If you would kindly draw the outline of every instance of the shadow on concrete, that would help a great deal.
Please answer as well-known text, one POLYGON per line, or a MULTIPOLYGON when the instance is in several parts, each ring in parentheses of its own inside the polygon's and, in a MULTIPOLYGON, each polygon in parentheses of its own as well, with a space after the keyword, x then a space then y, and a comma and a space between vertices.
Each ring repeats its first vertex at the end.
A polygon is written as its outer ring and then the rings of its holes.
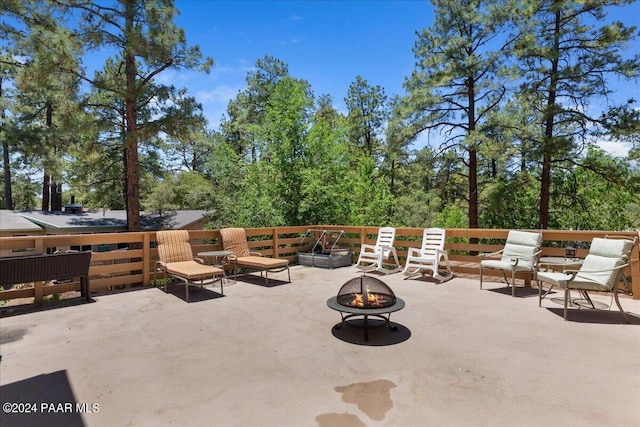
POLYGON ((431 275, 416 275, 412 276, 408 276, 403 279, 406 281, 419 282, 436 285, 441 285, 445 284, 453 279, 455 275, 448 279, 443 281, 436 279, 431 275))
MULTIPOLYGON (((568 309, 568 321, 582 323, 609 324, 620 324, 627 325, 622 314, 615 306, 612 310, 601 310, 585 308, 575 309, 568 309)), ((640 316, 627 312, 627 316, 631 325, 640 325, 640 316)), ((555 314, 563 321, 564 317, 564 309, 560 307, 558 308, 547 308, 547 310, 555 314)), ((622 302, 623 307, 624 309, 624 302, 622 302)))
POLYGON ((270 276, 269 275, 268 284, 265 284, 265 278, 263 274, 262 278, 258 273, 243 273, 236 276, 231 275, 227 276, 232 280, 235 280, 239 282, 243 282, 264 287, 271 288, 280 286, 290 284, 290 282, 276 279, 270 276))
POLYGON ((87 301, 81 296, 77 296, 79 297, 64 298, 57 300, 46 300, 40 306, 33 303, 21 304, 8 306, 0 308, 0 318, 8 317, 41 311, 51 310, 55 309, 97 302, 95 300, 87 301))
POLYGON ((40 375, 13 383, 0 386, 0 394, 3 406, 2 425, 14 427, 24 426, 73 427, 85 426, 80 414, 91 410, 91 403, 84 405, 76 401, 66 371, 58 371, 48 374, 40 375), (10 404, 14 404, 12 408, 10 404))
MULTIPOLYGON (((225 297, 219 292, 207 287, 194 286, 190 286, 189 291, 189 303, 194 303, 216 299, 225 297)), ((167 293, 175 296, 186 302, 186 290, 184 284, 172 284, 167 287, 167 293)), ((164 287, 157 288, 162 292, 164 292, 164 287)))
MULTIPOLYGON (((537 288, 529 287, 520 287, 516 286, 515 293, 515 297, 523 298, 538 297, 539 292, 537 288)), ((512 291, 511 287, 502 287, 500 288, 487 289, 489 291, 510 296, 512 295, 512 291)))
POLYGON ((407 340, 411 337, 411 333, 409 329, 403 325, 396 322, 391 321, 392 326, 397 327, 397 330, 391 330, 386 324, 386 322, 380 319, 368 319, 368 341, 365 340, 364 333, 364 320, 359 318, 347 320, 341 328, 337 328, 341 325, 341 321, 332 327, 332 335, 342 341, 352 344, 367 346, 385 346, 398 344, 407 340))

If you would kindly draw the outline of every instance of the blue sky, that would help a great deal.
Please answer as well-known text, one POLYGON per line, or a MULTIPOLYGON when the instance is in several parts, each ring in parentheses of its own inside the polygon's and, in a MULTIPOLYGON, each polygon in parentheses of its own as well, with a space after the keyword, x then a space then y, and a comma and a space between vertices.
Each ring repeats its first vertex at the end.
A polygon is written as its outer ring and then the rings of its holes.
POLYGON ((291 76, 309 81, 316 96, 327 93, 333 96, 335 106, 342 111, 346 111, 344 100, 349 86, 359 74, 371 85, 381 85, 389 97, 403 93, 402 85, 405 77, 410 75, 415 61, 412 48, 416 39, 415 32, 429 26, 432 21, 431 4, 427 1, 231 1, 177 0, 175 4, 181 14, 175 22, 185 30, 188 44, 198 44, 204 54, 213 58, 216 64, 209 75, 174 71, 163 77, 187 88, 203 106, 212 127, 217 127, 229 101, 246 86, 244 79, 257 60, 268 54, 287 63, 291 76))
MULTIPOLYGON (((404 91, 402 84, 414 69, 415 58, 412 51, 417 32, 428 27, 433 23, 433 14, 430 2, 425 0, 295 1, 270 1, 175 0, 175 5, 181 12, 175 23, 185 30, 188 44, 199 45, 204 55, 212 57, 216 63, 210 74, 172 70, 161 73, 160 80, 184 87, 200 102, 211 127, 217 129, 228 104, 246 85, 244 79, 257 60, 267 55, 275 57, 287 63, 291 76, 309 81, 316 96, 327 93, 332 96, 337 109, 346 113, 344 100, 349 86, 359 74, 371 85, 381 85, 389 98, 404 91)), ((620 19, 628 25, 640 25, 640 1, 629 6, 609 9, 611 18, 620 19)), ((618 100, 630 97, 640 98, 640 90, 636 82, 611 82, 618 91, 618 100)), ((603 141, 600 145, 612 154, 625 155, 629 146, 612 141, 603 141)), ((640 53, 637 42, 633 49, 634 53, 640 53)))

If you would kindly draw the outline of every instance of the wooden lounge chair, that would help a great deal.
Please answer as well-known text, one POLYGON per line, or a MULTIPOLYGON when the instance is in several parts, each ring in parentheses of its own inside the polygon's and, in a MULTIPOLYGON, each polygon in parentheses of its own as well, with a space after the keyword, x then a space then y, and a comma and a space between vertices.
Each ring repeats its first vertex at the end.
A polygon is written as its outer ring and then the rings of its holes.
POLYGON ((288 281, 291 283, 289 267, 289 261, 286 259, 270 258, 262 256, 260 252, 250 251, 247 242, 246 233, 243 228, 226 228, 220 230, 224 250, 230 251, 234 254, 228 257, 229 261, 233 263, 236 267, 252 269, 260 271, 262 278, 262 272, 265 272, 265 286, 268 286, 268 272, 278 272, 286 270, 288 274, 288 281))
POLYGON ((223 294, 223 282, 224 272, 222 269, 204 264, 203 260, 199 258, 194 258, 189 239, 189 233, 185 230, 168 230, 157 232, 158 251, 159 259, 156 263, 156 268, 154 271, 154 281, 155 279, 155 273, 158 269, 163 272, 165 281, 164 289, 167 293, 167 276, 171 276, 184 282, 185 288, 186 301, 189 302, 189 284, 203 286, 207 284, 214 283, 216 278, 220 277, 221 294, 223 294))

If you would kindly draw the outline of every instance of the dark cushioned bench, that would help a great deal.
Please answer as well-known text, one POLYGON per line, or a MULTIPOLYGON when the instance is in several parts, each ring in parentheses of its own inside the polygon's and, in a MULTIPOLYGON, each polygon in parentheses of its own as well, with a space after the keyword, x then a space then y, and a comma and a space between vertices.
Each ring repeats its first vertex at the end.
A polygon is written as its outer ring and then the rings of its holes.
MULTIPOLYGON (((87 302, 91 300, 88 272, 91 260, 92 252, 75 252, 46 255, 47 254, 16 257, 0 258, 0 285, 7 289, 16 284, 35 283, 37 288, 39 283, 46 281, 56 280, 60 281, 79 277, 81 294, 87 302)), ((36 291, 36 304, 38 297, 36 291)))

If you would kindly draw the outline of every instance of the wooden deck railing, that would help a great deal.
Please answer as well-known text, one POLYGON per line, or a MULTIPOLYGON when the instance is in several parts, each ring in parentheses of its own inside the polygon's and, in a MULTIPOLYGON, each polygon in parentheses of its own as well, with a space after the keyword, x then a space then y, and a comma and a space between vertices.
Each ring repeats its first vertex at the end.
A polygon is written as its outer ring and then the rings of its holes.
MULTIPOLYGON (((134 233, 119 233, 8 237, 0 238, 0 253, 6 256, 31 255, 71 249, 93 250, 92 261, 89 273, 92 292, 101 292, 130 287, 152 285, 154 263, 157 259, 155 231, 134 233)), ((318 229, 343 230, 346 234, 339 240, 339 246, 353 251, 353 260, 356 262, 361 243, 375 243, 378 227, 363 227, 332 225, 301 226, 246 229, 250 249, 262 252, 266 256, 288 258, 292 264, 297 263, 297 252, 309 252, 315 240, 311 237, 301 238, 309 228, 318 229)), ((479 253, 496 251, 503 247, 508 231, 504 229, 447 229, 447 248, 454 273, 479 275, 479 253)), ((588 244, 594 237, 615 236, 638 237, 639 232, 543 230, 543 256, 563 256, 565 246, 581 241, 585 247, 577 249, 577 257, 584 257, 588 252, 588 244)), ((204 251, 221 249, 220 230, 189 230, 194 254, 204 251)), ((401 258, 405 257, 409 247, 420 247, 422 228, 397 228, 395 245, 401 258)), ((637 244, 632 251, 632 266, 625 273, 630 279, 634 299, 640 299, 640 254, 637 244)), ((29 292, 24 289, 11 289, 0 292, 0 301, 29 296, 29 292)), ((44 294, 59 292, 53 287, 44 294)), ((501 274, 489 269, 488 274, 501 274)))

